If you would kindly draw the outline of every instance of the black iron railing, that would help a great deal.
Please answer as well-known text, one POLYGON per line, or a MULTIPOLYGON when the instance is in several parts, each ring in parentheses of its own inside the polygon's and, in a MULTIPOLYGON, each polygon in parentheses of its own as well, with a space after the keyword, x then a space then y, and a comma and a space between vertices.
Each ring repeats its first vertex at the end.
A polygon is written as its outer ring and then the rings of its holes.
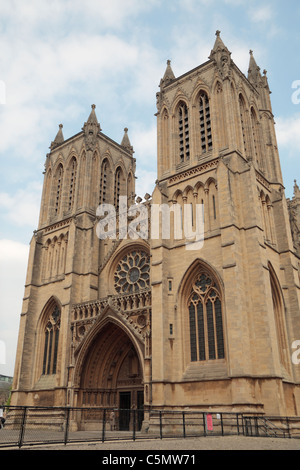
POLYGON ((80 442, 101 442, 127 439, 125 440, 201 437, 239 435, 258 437, 300 438, 300 418, 284 417, 251 416, 239 413, 210 412, 190 411, 192 410, 178 411, 133 409, 128 410, 111 408, 86 407, 82 408, 62 407, 17 407, 11 406, 4 409, 5 422, 0 431, 0 447, 19 447, 43 444, 64 444, 80 442))

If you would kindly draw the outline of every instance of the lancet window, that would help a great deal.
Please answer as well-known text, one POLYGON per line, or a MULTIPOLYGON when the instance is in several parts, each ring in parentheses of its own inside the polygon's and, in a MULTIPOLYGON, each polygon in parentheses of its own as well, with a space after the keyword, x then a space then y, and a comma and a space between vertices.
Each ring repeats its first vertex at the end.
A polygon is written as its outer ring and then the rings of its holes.
POLYGON ((247 158, 249 158, 251 154, 251 148, 249 140, 249 126, 246 105, 243 97, 240 94, 239 99, 239 105, 241 122, 242 130, 243 141, 244 151, 247 158))
POLYGON ((49 375, 56 374, 57 366, 58 344, 59 340, 60 322, 61 313, 59 307, 55 306, 46 324, 44 335, 44 344, 43 367, 42 375, 49 375))
POLYGON ((55 205, 55 215, 58 215, 60 211, 61 200, 62 196, 63 173, 63 168, 62 164, 60 164, 57 170, 56 175, 56 186, 55 205))
POLYGON ((74 157, 71 162, 70 171, 69 193, 68 210, 71 211, 74 205, 75 193, 76 182, 77 172, 77 161, 75 157, 74 157))
POLYGON ((192 362, 222 359, 225 357, 223 329, 222 306, 222 301, 220 292, 216 283, 213 279, 211 275, 203 271, 199 273, 191 289, 188 304, 190 339, 190 353, 192 362))
POLYGON ((108 164, 107 160, 104 160, 102 165, 101 178, 100 191, 99 204, 106 203, 107 201, 107 188, 108 170, 109 172, 108 164))
POLYGON ((201 146, 202 154, 212 150, 212 138, 211 125, 210 108, 209 101, 208 97, 206 93, 202 92, 200 95, 199 103, 200 125, 201 142, 201 146))
POLYGON ((184 162, 190 160, 190 153, 189 130, 189 124, 188 109, 186 103, 180 103, 178 110, 178 114, 179 136, 179 148, 180 162, 184 162))
POLYGON ((122 171, 120 167, 118 167, 115 174, 115 207, 117 212, 119 209, 119 200, 121 193, 121 185, 122 171))

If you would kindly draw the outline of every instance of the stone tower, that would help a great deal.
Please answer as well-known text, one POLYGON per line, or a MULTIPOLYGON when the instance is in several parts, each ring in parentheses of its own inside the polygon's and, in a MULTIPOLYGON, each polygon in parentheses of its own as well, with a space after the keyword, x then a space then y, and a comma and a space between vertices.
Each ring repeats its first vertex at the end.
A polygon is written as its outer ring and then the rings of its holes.
POLYGON ((262 75, 251 50, 248 77, 244 76, 231 59, 231 54, 217 31, 215 43, 207 62, 176 79, 169 61, 157 95, 158 160, 158 181, 153 194, 153 203, 179 206, 190 205, 194 214, 197 203, 204 205, 204 243, 200 250, 187 249, 185 238, 151 241, 152 267, 152 393, 158 407, 165 406, 180 407, 184 404, 194 408, 215 409, 283 414, 299 414, 299 367, 291 363, 292 343, 300 336, 299 285, 298 258, 292 242, 287 203, 285 198, 266 71, 262 75))
MULTIPOLYGON (((238 69, 217 30, 215 43, 207 62, 179 77, 175 76, 169 60, 157 94, 157 179, 152 196, 146 194, 144 202, 135 196, 135 160, 126 128, 121 146, 102 134, 93 105, 90 117, 79 134, 65 141, 61 126, 47 157, 39 226, 32 239, 20 329, 12 398, 12 404, 89 407, 107 407, 151 409, 187 409, 262 413, 276 415, 300 415, 300 368, 291 361, 293 341, 300 339, 300 317, 299 252, 292 235, 288 203, 285 197, 266 70, 262 75, 251 50, 248 77, 238 69), (97 236, 99 217, 97 206, 111 203, 116 221, 106 238, 97 236), (138 235, 144 222, 148 224, 148 236, 132 236, 123 232, 124 222, 138 235), (200 219, 204 240, 194 239, 200 219)), ((129 422, 124 415, 119 423, 120 429, 128 428, 129 422)), ((82 430, 94 424, 77 422, 82 430)))

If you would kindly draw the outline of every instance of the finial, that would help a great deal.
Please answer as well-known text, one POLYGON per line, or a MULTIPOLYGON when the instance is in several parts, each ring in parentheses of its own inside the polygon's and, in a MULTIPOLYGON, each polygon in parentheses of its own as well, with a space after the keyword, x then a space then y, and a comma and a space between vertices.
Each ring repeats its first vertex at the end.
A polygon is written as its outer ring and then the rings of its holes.
POLYGON ((53 150, 58 146, 64 142, 64 138, 62 130, 63 126, 63 124, 59 124, 59 129, 55 138, 53 142, 51 142, 50 149, 53 150))
POLYGON ((219 37, 221 32, 220 30, 217 30, 215 34, 218 38, 219 37))
POLYGON ((171 60, 167 60, 167 65, 171 65, 171 60))
POLYGON ((252 57, 253 53, 253 50, 250 49, 249 53, 252 57))
POLYGON ((92 109, 95 109, 96 107, 95 103, 94 105, 93 103, 91 106, 92 109))
POLYGON ((125 131, 121 144, 122 148, 123 147, 132 154, 134 153, 133 148, 131 145, 128 135, 128 129, 126 126, 124 129, 124 133, 125 131))

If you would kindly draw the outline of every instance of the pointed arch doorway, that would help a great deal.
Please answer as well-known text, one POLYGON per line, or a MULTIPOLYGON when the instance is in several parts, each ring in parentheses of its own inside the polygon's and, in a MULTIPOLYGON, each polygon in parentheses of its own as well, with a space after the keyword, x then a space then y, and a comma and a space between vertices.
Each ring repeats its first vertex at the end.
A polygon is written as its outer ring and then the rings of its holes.
POLYGON ((94 337, 90 342, 83 359, 82 363, 80 381, 80 387, 78 397, 78 405, 84 407, 93 407, 111 409, 113 408, 117 410, 115 424, 115 430, 128 430, 132 428, 133 424, 133 415, 136 418, 135 427, 140 430, 143 420, 144 393, 143 378, 143 369, 137 348, 130 336, 118 325, 112 321, 108 321, 94 337), (134 415, 131 410, 138 410, 134 415))

